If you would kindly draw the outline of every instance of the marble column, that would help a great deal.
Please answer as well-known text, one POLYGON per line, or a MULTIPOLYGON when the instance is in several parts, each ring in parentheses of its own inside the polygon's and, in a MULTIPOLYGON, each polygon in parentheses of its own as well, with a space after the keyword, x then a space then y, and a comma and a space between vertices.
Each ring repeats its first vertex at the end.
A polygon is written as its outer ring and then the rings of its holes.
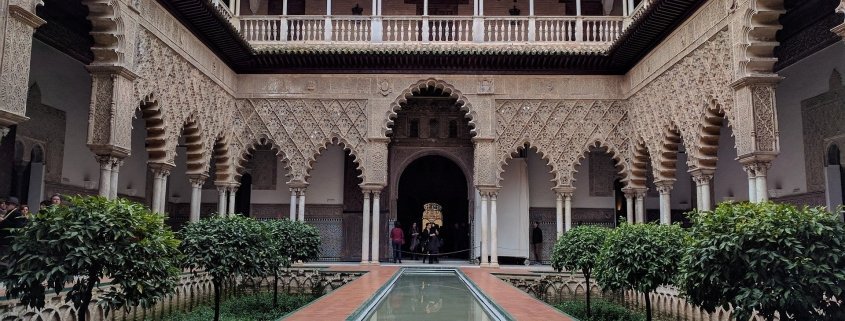
POLYGON ((481 258, 480 267, 489 267, 488 252, 489 254, 488 239, 488 217, 487 213, 488 205, 488 194, 485 192, 481 192, 481 243, 480 260, 481 258))
POLYGON ((743 164, 743 168, 747 174, 748 178, 748 198, 749 202, 753 203, 757 203, 757 193, 756 188, 757 186, 756 181, 756 177, 755 168, 754 164, 743 164))
POLYGON ((152 172, 154 181, 152 194, 153 198, 153 202, 151 208, 152 211, 159 213, 164 213, 167 200, 166 196, 167 178, 170 174, 170 171, 175 167, 169 164, 159 163, 150 163, 149 165, 152 172))
POLYGON ((563 208, 563 195, 560 193, 556 193, 556 239, 560 238, 563 234, 564 229, 563 208))
POLYGON ((691 172, 692 178, 696 185, 697 205, 697 209, 704 211, 708 211, 711 210, 711 202, 710 183, 713 177, 714 170, 697 169, 691 172))
POLYGON ((109 199, 117 199, 118 191, 119 174, 120 168, 123 164, 123 159, 119 158, 114 158, 113 160, 110 181, 110 190, 109 199))
POLYGON ((225 217, 226 215, 226 204, 227 194, 226 196, 227 189, 225 186, 217 185, 218 195, 218 202, 217 215, 221 217, 225 217))
POLYGON ((297 193, 296 189, 292 188, 290 188, 290 193, 289 214, 289 220, 291 221, 295 221, 296 219, 297 208, 296 207, 297 193))
POLYGON ((624 192, 626 211, 626 220, 629 225, 635 223, 634 216, 634 205, 635 193, 629 189, 625 189, 624 192))
POLYGON ((647 189, 643 188, 635 190, 635 219, 636 223, 645 223, 646 219, 644 202, 647 189))
POLYGON ((110 199, 111 195, 112 170, 113 166, 113 157, 109 156, 97 156, 97 159, 100 165, 99 190, 99 196, 106 197, 104 198, 110 199))
POLYGON ((197 174, 199 175, 193 174, 195 175, 188 175, 188 179, 190 183, 191 187, 190 212, 189 218, 190 222, 198 222, 200 219, 201 202, 201 198, 202 186, 207 178, 207 175, 197 174))
POLYGON ((568 232, 572 227, 572 197, 574 193, 575 188, 570 186, 565 186, 556 188, 555 191, 561 196, 563 200, 564 232, 568 232))
POLYGON ((660 223, 665 225, 671 224, 671 204, 670 195, 674 184, 674 180, 664 180, 655 182, 656 188, 659 193, 660 201, 660 223))
POLYGON ((757 162, 755 170, 755 180, 756 198, 755 198, 757 202, 767 202, 769 199, 767 183, 767 172, 770 166, 770 162, 757 162))
POLYGON ((235 211, 235 202, 236 194, 238 187, 233 185, 229 186, 228 190, 229 196, 228 194, 229 199, 227 203, 228 207, 227 214, 229 216, 236 214, 235 211))
POLYGON ((305 192, 306 192, 305 188, 300 188, 298 194, 299 192, 299 197, 297 205, 298 205, 298 209, 297 220, 303 222, 305 221, 304 212, 305 214, 305 192))
POLYGON ((371 261, 370 261, 372 265, 378 265, 380 257, 379 256, 379 251, 380 245, 379 241, 380 223, 380 190, 373 190, 372 193, 373 194, 372 199, 372 223, 371 246, 371 261))
POLYGON ((495 268, 499 267, 498 260, 498 238, 497 215, 497 196, 498 192, 491 192, 489 197, 490 207, 490 229, 491 233, 490 238, 490 267, 495 268))
POLYGON ((363 217, 362 224, 362 238, 361 261, 361 265, 365 265, 369 264, 369 257, 370 225, 370 219, 371 215, 370 208, 370 199, 371 191, 367 190, 363 190, 364 200, 362 216, 363 217))

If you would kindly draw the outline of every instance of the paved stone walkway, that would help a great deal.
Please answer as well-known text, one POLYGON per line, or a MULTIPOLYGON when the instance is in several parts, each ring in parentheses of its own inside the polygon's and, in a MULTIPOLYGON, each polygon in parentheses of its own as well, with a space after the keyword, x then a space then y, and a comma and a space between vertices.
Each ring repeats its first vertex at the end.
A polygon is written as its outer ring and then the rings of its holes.
MULTIPOLYGON (((285 318, 286 321, 323 321, 344 320, 356 310, 398 271, 400 266, 393 265, 371 266, 333 265, 328 269, 340 271, 369 271, 354 281, 332 292, 285 318)), ((574 321, 571 317, 567 316, 556 309, 534 298, 493 275, 490 273, 515 273, 515 269, 485 269, 469 266, 458 267, 495 303, 501 307, 517 320, 574 321)), ((533 273, 525 269, 521 269, 520 273, 533 273)))

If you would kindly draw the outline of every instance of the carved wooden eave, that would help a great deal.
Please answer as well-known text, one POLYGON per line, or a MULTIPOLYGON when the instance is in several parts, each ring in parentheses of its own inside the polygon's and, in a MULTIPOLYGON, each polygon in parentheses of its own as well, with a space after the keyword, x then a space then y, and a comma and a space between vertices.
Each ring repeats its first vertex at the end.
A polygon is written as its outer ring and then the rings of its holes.
POLYGON ((312 45, 304 46, 296 44, 273 47, 251 47, 237 31, 227 18, 207 0, 157 0, 201 40, 213 50, 237 73, 355 73, 363 71, 385 73, 418 72, 429 72, 459 74, 464 73, 529 74, 623 74, 707 0, 655 0, 650 7, 637 14, 618 41, 611 46, 555 45, 432 45, 404 46, 400 48, 384 44, 353 47, 346 45, 312 45))

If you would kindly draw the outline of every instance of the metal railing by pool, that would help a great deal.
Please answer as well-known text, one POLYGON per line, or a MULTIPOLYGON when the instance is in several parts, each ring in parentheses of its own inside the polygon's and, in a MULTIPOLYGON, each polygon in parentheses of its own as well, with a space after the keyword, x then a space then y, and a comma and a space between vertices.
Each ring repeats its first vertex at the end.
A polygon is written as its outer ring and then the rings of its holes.
POLYGON ((458 269, 402 268, 368 300, 351 315, 347 320, 352 321, 367 321, 400 320, 406 321, 453 320, 494 321, 516 320, 493 302, 465 275, 458 269))

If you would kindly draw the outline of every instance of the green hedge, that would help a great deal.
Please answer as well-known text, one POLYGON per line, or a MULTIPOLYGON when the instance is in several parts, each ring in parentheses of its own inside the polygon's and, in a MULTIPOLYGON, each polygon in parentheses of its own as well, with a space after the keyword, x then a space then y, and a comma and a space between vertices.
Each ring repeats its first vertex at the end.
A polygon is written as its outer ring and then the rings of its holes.
MULTIPOLYGON (((221 305, 220 321, 259 321, 276 320, 289 313, 311 302, 315 297, 309 296, 279 294, 279 307, 275 309, 272 305, 273 300, 272 293, 262 293, 254 295, 237 296, 224 301, 221 305)), ((214 316, 214 310, 212 305, 204 305, 196 308, 192 312, 174 314, 164 318, 160 321, 205 321, 212 320, 214 316)))
POLYGON ((564 312, 582 321, 643 321, 647 319, 644 314, 634 311, 629 310, 622 306, 603 300, 594 300, 591 305, 592 317, 586 318, 586 305, 584 301, 566 301, 556 304, 555 307, 564 312))

